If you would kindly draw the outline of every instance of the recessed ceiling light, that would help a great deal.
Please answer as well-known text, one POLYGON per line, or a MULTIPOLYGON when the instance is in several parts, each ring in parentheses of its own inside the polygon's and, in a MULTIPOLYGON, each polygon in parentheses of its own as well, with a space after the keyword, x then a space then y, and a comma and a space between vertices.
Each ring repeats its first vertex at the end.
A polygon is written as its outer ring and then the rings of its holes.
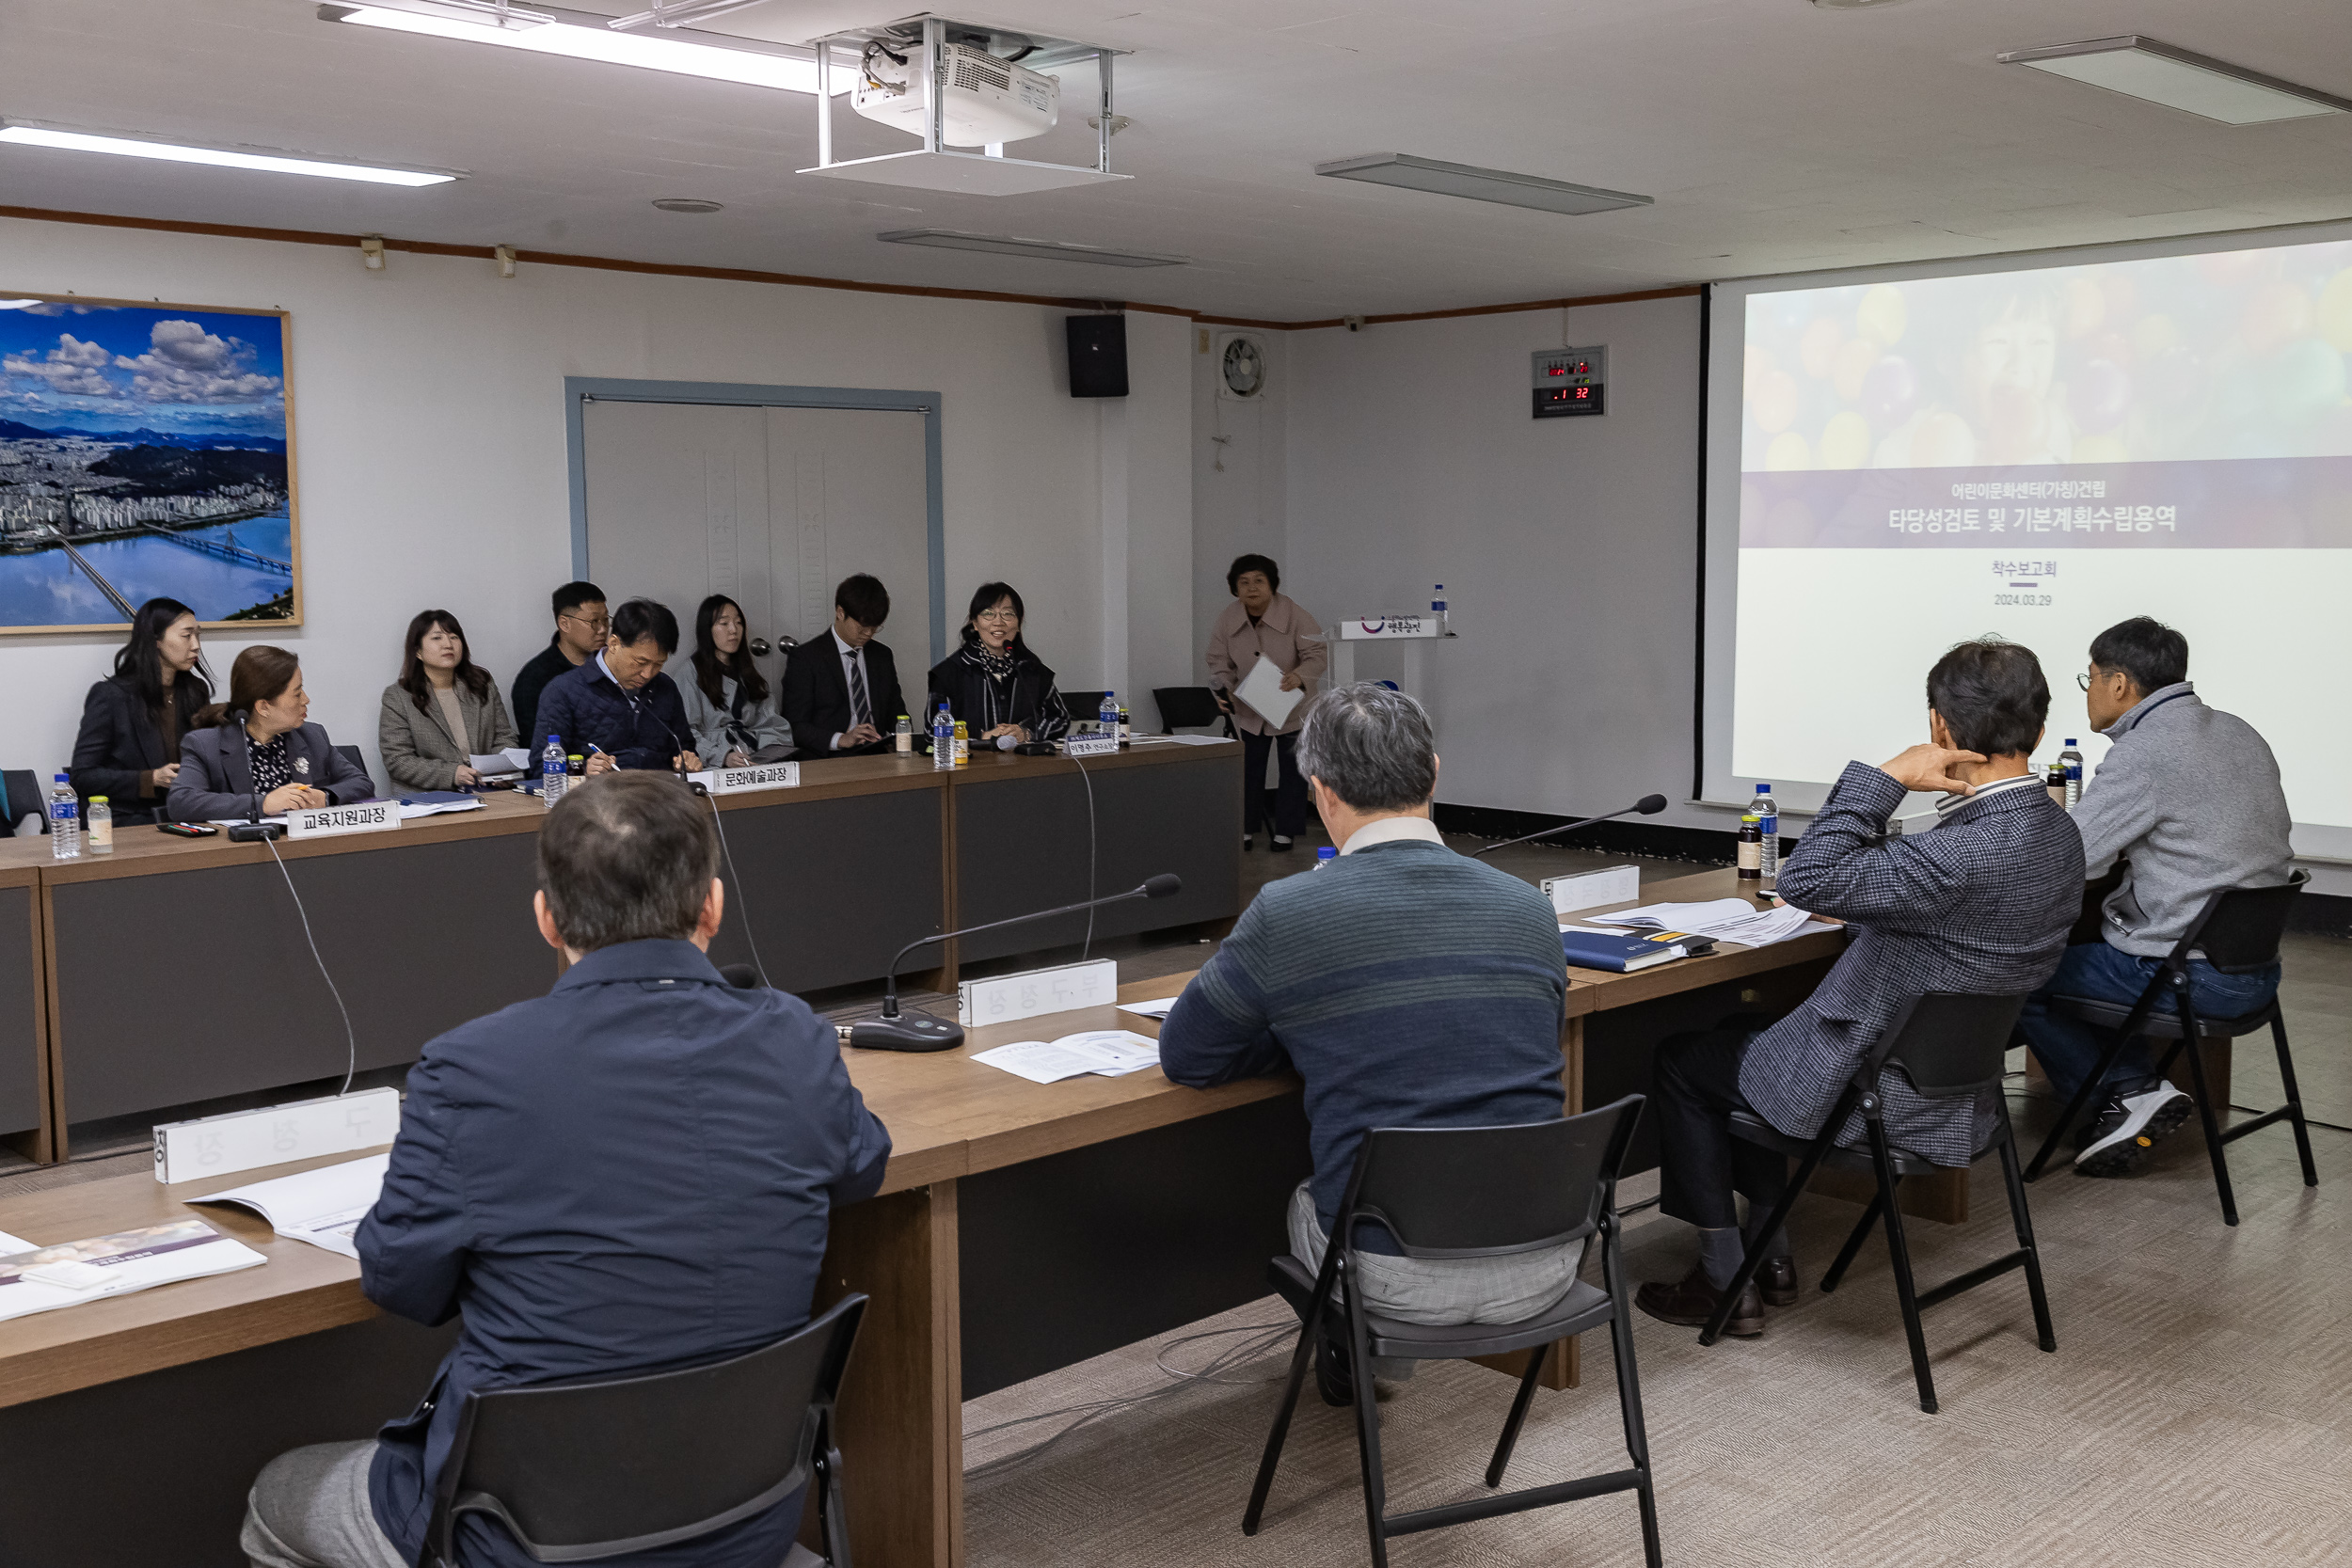
POLYGON ((651 204, 660 211, 679 214, 709 214, 723 211, 723 204, 718 201, 701 198, 670 198, 654 199, 651 204))
MULTIPOLYGON (((814 53, 683 28, 670 28, 660 37, 613 31, 607 17, 547 8, 501 13, 486 6, 452 11, 447 1, 412 0, 420 8, 407 8, 407 4, 350 6, 323 3, 316 12, 320 20, 780 89, 815 95, 817 71, 814 53)), ((833 77, 834 96, 848 93, 853 84, 854 66, 838 60, 833 77)))
POLYGON ((2005 53, 1996 56, 1997 62, 2018 64, 2227 124, 2249 125, 2344 112, 2352 108, 2352 101, 2296 85, 2134 34, 2074 43, 2005 53))
POLYGON ((934 230, 911 230, 882 232, 876 237, 882 242, 1125 267, 1153 267, 1187 264, 1185 257, 1125 252, 1070 243, 966 233, 934 230))
POLYGON ((462 171, 405 169, 296 154, 276 150, 215 148, 179 144, 136 134, 87 132, 15 119, 0 120, 0 143, 114 154, 157 160, 415 187, 449 182, 465 177, 462 171))
POLYGON ((1545 178, 1443 162, 1399 153, 1383 153, 1315 166, 1316 175, 1368 182, 1472 199, 1574 214, 1654 204, 1650 197, 1579 185, 1545 178))
POLYGON ((1899 0, 1811 0, 1817 8, 1836 9, 1853 9, 1871 8, 1899 2, 1899 0))

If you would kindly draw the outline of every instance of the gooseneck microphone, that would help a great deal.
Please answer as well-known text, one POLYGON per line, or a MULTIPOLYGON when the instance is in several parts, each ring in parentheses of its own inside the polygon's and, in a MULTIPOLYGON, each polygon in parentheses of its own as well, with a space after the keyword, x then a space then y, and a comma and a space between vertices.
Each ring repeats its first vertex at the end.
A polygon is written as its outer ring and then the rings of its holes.
POLYGON ((1664 810, 1669 802, 1664 795, 1652 793, 1632 805, 1614 812, 1547 829, 1515 839, 1486 846, 1476 851, 1470 858, 1478 858, 1498 849, 1549 837, 1629 815, 1655 815, 1664 810))
POLYGON ((886 974, 884 1006, 880 1016, 852 1024, 846 1031, 849 1045, 858 1048, 907 1052, 938 1052, 961 1046, 965 1037, 961 1025, 926 1013, 901 1013, 896 989, 896 974, 900 961, 916 947, 986 930, 1071 913, 1137 897, 1155 899, 1172 896, 1182 890, 1181 879, 1175 874, 1163 872, 1130 891, 919 938, 901 948, 892 958, 886 974))
POLYGON ((287 830, 282 823, 264 823, 261 821, 262 794, 254 776, 252 745, 246 726, 248 716, 246 709, 238 708, 230 715, 230 721, 242 740, 248 768, 249 809, 247 822, 230 827, 227 837, 232 842, 252 842, 272 840, 284 835, 287 830))

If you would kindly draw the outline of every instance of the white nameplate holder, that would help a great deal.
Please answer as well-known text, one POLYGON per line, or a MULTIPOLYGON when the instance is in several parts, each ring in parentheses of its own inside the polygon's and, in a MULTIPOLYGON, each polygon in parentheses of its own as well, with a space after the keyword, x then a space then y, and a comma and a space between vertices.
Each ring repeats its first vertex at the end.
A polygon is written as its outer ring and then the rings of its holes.
POLYGON ((1598 908, 1603 905, 1634 902, 1640 899, 1639 870, 1633 866, 1619 866, 1582 874, 1545 879, 1540 885, 1557 913, 1564 914, 1598 908))
POLYGON ((1119 746, 1115 734, 1095 733, 1083 735, 1073 733, 1064 740, 1064 755, 1076 757, 1116 754, 1119 746))
POLYGON ((696 776, 712 794, 727 794, 780 788, 795 788, 800 786, 800 765, 796 760, 778 764, 715 769, 696 776))
POLYGON ((153 1127, 154 1172, 157 1181, 168 1184, 330 1154, 348 1153, 391 1143, 398 1130, 401 1101, 397 1089, 386 1087, 153 1127))
POLYGON ((959 990, 959 1022, 967 1028, 1011 1022, 1080 1008, 1115 1006, 1118 987, 1117 965, 1114 960, 1102 960, 961 983, 959 990))
POLYGON ((289 837, 296 839, 395 830, 402 826, 400 800, 393 799, 290 811, 286 816, 289 837))
POLYGON ((1415 614, 1391 615, 1343 618, 1335 627, 1342 641, 1351 641, 1413 639, 1435 639, 1444 635, 1437 616, 1415 614))

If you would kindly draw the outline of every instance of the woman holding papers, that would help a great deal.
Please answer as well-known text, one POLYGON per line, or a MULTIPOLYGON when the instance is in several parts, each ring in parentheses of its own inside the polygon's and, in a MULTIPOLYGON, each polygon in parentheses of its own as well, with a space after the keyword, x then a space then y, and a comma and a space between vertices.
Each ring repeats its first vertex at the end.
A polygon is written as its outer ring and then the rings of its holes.
POLYGON ((266 644, 242 650, 231 665, 229 702, 199 710, 183 744, 180 769, 167 799, 167 816, 174 821, 233 820, 371 798, 374 789, 369 776, 335 749, 322 726, 306 721, 309 703, 298 660, 291 652, 266 644))
POLYGON ((91 687, 73 751, 71 777, 78 796, 107 795, 118 827, 153 821, 179 770, 181 738, 211 696, 210 672, 203 667, 196 613, 176 600, 161 597, 142 603, 133 619, 131 635, 115 657, 113 676, 91 687))
POLYGON ((1301 607, 1279 592, 1279 568, 1270 557, 1252 553, 1236 557, 1226 577, 1234 600, 1219 616, 1210 635, 1205 659, 1223 709, 1232 716, 1245 746, 1243 847, 1250 847, 1266 814, 1264 783, 1270 748, 1275 752, 1279 774, 1273 813, 1271 848, 1287 852, 1305 825, 1309 792, 1295 760, 1300 712, 1306 699, 1314 695, 1327 661, 1321 626, 1301 607), (1272 719, 1232 696, 1263 660, 1281 673, 1276 690, 1291 699, 1288 710, 1272 719))
POLYGON ((738 768, 786 760, 794 751, 792 728, 780 714, 777 696, 747 650, 747 624, 739 604, 724 594, 711 594, 702 602, 695 619, 695 647, 691 657, 692 678, 676 682, 702 766, 708 768, 738 768))
POLYGON ((451 611, 431 609, 417 615, 407 626, 400 678, 383 691, 379 725, 380 749, 393 784, 425 792, 477 785, 481 777, 469 759, 518 745, 516 732, 492 675, 471 662, 463 628, 451 611))
POLYGON ((947 703, 953 718, 965 721, 974 747, 990 746, 1006 750, 1025 742, 1057 740, 1071 723, 1051 671, 1031 652, 1021 636, 1025 610, 1019 594, 1008 583, 983 583, 972 598, 961 649, 931 669, 929 677, 932 704, 947 703))

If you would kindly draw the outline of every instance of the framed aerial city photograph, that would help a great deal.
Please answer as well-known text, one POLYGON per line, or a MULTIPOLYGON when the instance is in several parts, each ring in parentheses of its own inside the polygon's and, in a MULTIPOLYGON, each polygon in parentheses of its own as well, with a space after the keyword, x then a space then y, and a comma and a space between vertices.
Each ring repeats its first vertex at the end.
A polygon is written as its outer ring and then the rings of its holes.
POLYGON ((289 323, 285 312, 0 293, 0 634, 118 629, 146 599, 167 596, 186 604, 205 626, 301 624, 299 532, 287 372, 289 323))

